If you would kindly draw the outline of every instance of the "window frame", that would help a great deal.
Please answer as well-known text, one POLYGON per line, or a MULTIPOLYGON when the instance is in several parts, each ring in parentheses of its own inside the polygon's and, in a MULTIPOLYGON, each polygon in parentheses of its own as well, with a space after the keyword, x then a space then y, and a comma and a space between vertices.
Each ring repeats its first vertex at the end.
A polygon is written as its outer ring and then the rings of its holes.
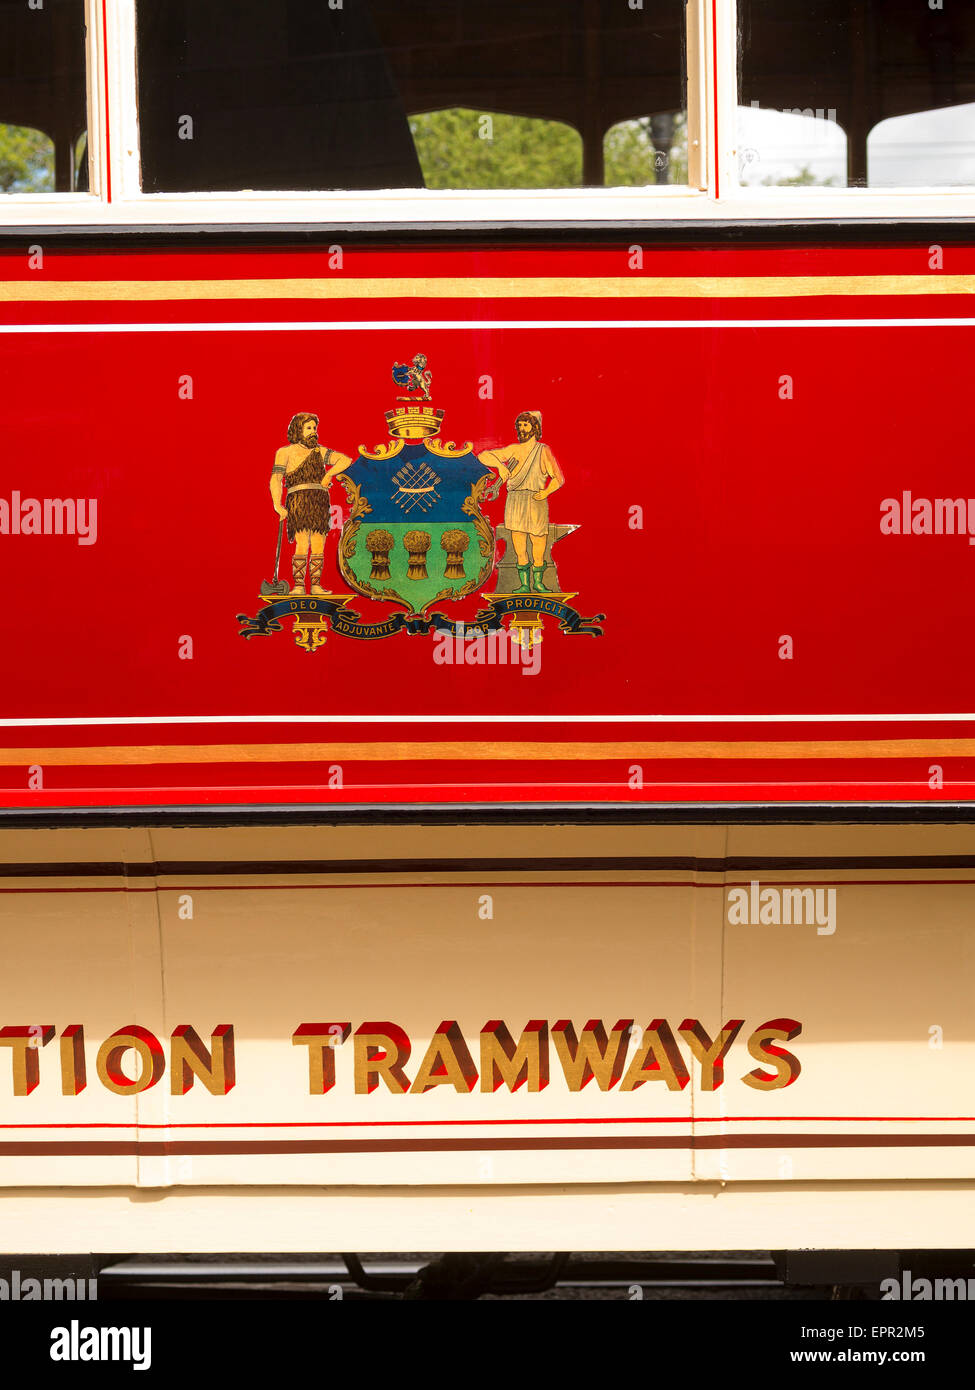
POLYGON ((714 18, 715 48, 716 127, 718 134, 717 168, 722 215, 745 221, 779 220, 894 219, 899 221, 975 217, 975 186, 880 188, 818 187, 794 188, 745 186, 739 180, 737 117, 739 102, 739 51, 738 0, 709 0, 714 18))
POLYGON ((33 223, 73 221, 77 214, 85 214, 77 219, 88 222, 90 214, 98 209, 102 201, 105 169, 105 84, 94 80, 95 71, 104 71, 104 45, 101 41, 104 8, 108 0, 84 0, 86 80, 87 150, 89 190, 80 192, 11 193, 0 195, 0 226, 16 225, 24 219, 16 215, 21 209, 31 214, 29 220, 33 223), (34 210, 55 212, 55 217, 37 218, 34 210), (96 69, 93 65, 97 54, 101 56, 102 68, 96 69), (2 215, 9 208, 15 215, 11 217, 2 215))
POLYGON ((420 223, 445 226, 475 222, 630 221, 658 216, 654 204, 667 219, 689 215, 689 207, 707 200, 705 167, 710 84, 705 79, 708 0, 686 0, 686 32, 688 111, 688 184, 640 188, 509 190, 448 190, 402 189, 361 192, 288 190, 230 193, 144 193, 141 188, 137 89, 136 0, 85 0, 88 46, 90 194, 8 194, 0 205, 0 225, 181 225, 205 223, 213 226, 286 221, 290 224, 336 222, 389 226, 420 223))
POLYGON ((84 0, 88 45, 89 193, 6 194, 0 202, 0 227, 173 228, 205 225, 210 227, 351 225, 377 228, 495 226, 614 224, 723 223, 975 219, 975 188, 889 189, 747 187, 739 183, 737 137, 738 77, 738 0, 686 0, 688 184, 631 188, 512 190, 245 191, 238 193, 144 193, 141 188, 137 89, 136 0, 84 0))

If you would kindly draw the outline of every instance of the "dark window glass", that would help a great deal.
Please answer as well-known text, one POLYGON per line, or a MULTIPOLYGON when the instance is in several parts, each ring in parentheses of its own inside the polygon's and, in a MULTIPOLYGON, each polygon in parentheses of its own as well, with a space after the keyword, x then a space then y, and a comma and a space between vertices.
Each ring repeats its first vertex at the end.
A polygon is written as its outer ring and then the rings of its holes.
POLYGON ((943 0, 934 7, 926 0, 804 0, 801 5, 778 0, 739 0, 741 70, 738 139, 742 182, 754 184, 827 184, 857 186, 938 186, 975 184, 975 7, 970 0, 943 0))
POLYGON ((0 193, 68 192, 88 186, 86 161, 78 162, 78 146, 87 124, 84 0, 44 0, 41 8, 32 8, 26 0, 0 0, 0 193))
POLYGON ((681 136, 684 106, 684 0, 516 0, 342 0, 341 7, 317 0, 137 0, 142 185, 146 192, 414 188, 539 188, 603 184, 620 167, 620 184, 686 181, 686 157, 665 148, 667 179, 661 178, 658 145, 644 132, 659 112, 681 136), (629 121, 636 125, 630 149, 603 147, 608 131, 629 121))

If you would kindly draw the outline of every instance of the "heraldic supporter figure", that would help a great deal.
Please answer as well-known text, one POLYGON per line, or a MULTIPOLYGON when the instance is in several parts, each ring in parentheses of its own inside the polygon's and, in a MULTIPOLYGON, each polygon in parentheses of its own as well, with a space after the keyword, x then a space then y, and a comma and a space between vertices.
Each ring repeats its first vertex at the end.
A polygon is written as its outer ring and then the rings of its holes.
MULTIPOLYGON (((542 419, 540 411, 524 411, 515 420, 517 443, 482 452, 477 458, 487 467, 495 469, 507 488, 504 524, 511 534, 516 556, 520 586, 514 593, 550 592, 543 583, 549 523, 548 497, 564 484, 564 476, 552 451, 542 440, 542 419), (534 582, 529 584, 529 568, 534 582), (528 549, 529 539, 531 543, 531 558, 528 549)), ((497 495, 498 483, 491 495, 497 495)))
POLYGON ((338 451, 320 446, 318 436, 319 416, 302 411, 292 417, 287 430, 288 444, 277 450, 270 481, 271 498, 278 516, 286 519, 288 540, 294 543, 292 595, 303 595, 306 590, 306 569, 310 584, 310 594, 318 596, 326 593, 321 583, 324 560, 324 544, 330 518, 329 485, 332 479, 350 466, 353 460, 338 451))

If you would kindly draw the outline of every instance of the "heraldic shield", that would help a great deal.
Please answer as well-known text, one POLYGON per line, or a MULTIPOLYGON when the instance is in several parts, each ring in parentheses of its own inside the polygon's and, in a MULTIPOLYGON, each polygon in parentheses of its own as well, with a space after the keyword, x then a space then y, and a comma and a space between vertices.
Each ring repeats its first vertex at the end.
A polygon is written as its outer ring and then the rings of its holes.
MULTIPOLYGON (((444 412, 408 396, 408 403, 386 412, 389 440, 371 450, 359 445, 359 457, 342 476, 350 511, 339 542, 339 565, 344 581, 359 594, 403 605, 410 612, 420 613, 434 604, 464 599, 486 582, 494 567, 495 542, 493 529, 479 506, 493 474, 477 460, 470 442, 458 446, 438 439, 444 412)), ((402 367, 396 384, 412 386, 402 367)))
POLYGON ((263 606, 254 618, 238 612, 239 634, 248 640, 281 632, 283 620, 293 620, 294 642, 308 653, 321 649, 330 632, 350 639, 371 640, 448 630, 459 640, 479 640, 504 628, 524 648, 541 640, 544 618, 555 619, 562 633, 601 636, 602 614, 588 620, 568 604, 576 593, 561 591, 551 547, 578 527, 549 522, 547 497, 565 481, 552 451, 541 439, 541 412, 524 410, 515 420, 516 442, 474 454, 472 443, 455 444, 441 439, 444 411, 431 403, 432 374, 425 354, 417 353, 410 364, 393 364, 392 378, 399 391, 394 408, 385 411, 388 439, 349 455, 318 442, 318 415, 299 411, 288 424, 288 443, 277 450, 269 488, 278 523, 274 575, 259 586, 263 606), (352 592, 330 592, 324 587, 327 534, 333 514, 328 487, 334 482, 343 485, 348 509, 337 547, 338 567, 347 590, 406 611, 381 614, 376 622, 349 607, 352 592), (505 521, 497 530, 504 552, 497 564, 497 593, 482 592, 496 568, 496 532, 480 508, 497 498, 502 482, 506 488, 505 521), (474 595, 488 605, 460 624, 443 608, 474 595), (291 559, 292 584, 280 576, 284 532, 295 546, 291 559))

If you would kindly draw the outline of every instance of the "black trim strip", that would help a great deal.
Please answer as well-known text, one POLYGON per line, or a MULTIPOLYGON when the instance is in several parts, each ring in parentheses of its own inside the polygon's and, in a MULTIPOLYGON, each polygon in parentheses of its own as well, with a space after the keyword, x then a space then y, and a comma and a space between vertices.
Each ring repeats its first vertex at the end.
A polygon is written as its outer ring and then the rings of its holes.
POLYGON ((676 871, 691 873, 718 874, 747 872, 975 869, 975 855, 819 856, 701 858, 673 856, 536 856, 528 858, 473 858, 462 855, 455 858, 304 860, 178 861, 124 862, 120 861, 0 863, 0 880, 28 878, 89 878, 122 877, 128 879, 206 877, 283 876, 469 873, 473 874, 579 872, 592 873, 676 871))
POLYGON ((157 244, 171 249, 175 243, 216 248, 258 244, 273 247, 329 244, 337 238, 354 239, 356 248, 400 246, 407 250, 423 246, 508 246, 520 244, 613 244, 637 234, 643 244, 724 244, 730 242, 768 246, 801 244, 888 245, 894 242, 916 247, 919 238, 937 230, 940 240, 950 243, 971 243, 975 237, 975 217, 939 217, 902 219, 863 218, 754 220, 583 221, 422 223, 389 224, 357 223, 323 223, 148 224, 68 226, 60 225, 0 227, 0 249, 9 244, 18 249, 44 238, 89 250, 136 244, 143 250, 157 244))
POLYGON ((627 803, 460 804, 410 805, 331 804, 182 807, 51 807, 44 809, 0 808, 0 829, 120 828, 171 828, 372 825, 379 827, 404 824, 437 825, 704 825, 881 824, 886 825, 975 824, 975 802, 899 802, 895 803, 742 803, 718 802, 633 804, 627 803))

